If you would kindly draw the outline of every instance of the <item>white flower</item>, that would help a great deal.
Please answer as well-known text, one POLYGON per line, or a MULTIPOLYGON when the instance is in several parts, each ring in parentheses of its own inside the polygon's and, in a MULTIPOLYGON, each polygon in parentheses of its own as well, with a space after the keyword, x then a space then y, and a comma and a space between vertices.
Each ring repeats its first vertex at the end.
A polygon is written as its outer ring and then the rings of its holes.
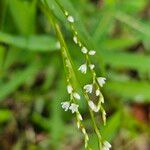
POLYGON ((89 101, 88 103, 89 107, 93 110, 95 107, 95 103, 94 105, 93 101, 89 101))
POLYGON ((78 111, 78 109, 79 105, 72 103, 70 107, 69 108, 72 112, 73 113, 78 111))
POLYGON ((69 109, 70 103, 71 102, 65 101, 67 102, 62 102, 61 104, 63 109, 66 111, 69 109))
POLYGON ((81 52, 82 50, 82 53, 86 54, 88 51, 86 47, 82 47, 81 52))
POLYGON ((79 94, 75 92, 76 93, 73 93, 74 98, 80 100, 80 95, 79 94))
POLYGON ((69 16, 68 15, 67 20, 72 23, 74 22, 74 20, 73 16, 69 16))
POLYGON ((102 150, 109 150, 111 148, 111 144, 107 141, 104 141, 104 144, 102 150))
POLYGON ((92 71, 95 67, 95 65, 94 64, 90 64, 89 66, 92 71))
POLYGON ((83 87, 86 91, 88 93, 92 93, 93 87, 93 85, 92 84, 88 84, 83 87))
POLYGON ((98 77, 97 79, 100 86, 103 87, 104 83, 105 85, 106 78, 102 77, 98 77))
POLYGON ((80 66, 78 70, 82 72, 80 73, 86 74, 87 70, 87 66, 88 65, 84 64, 80 66))
POLYGON ((94 105, 93 101, 89 101, 88 104, 92 111, 97 112, 99 111, 99 107, 98 109, 95 104, 94 105))
POLYGON ((72 93, 73 89, 71 85, 68 85, 67 87, 67 91, 70 95, 72 93))
POLYGON ((89 53, 89 55, 95 55, 96 51, 92 50, 90 50, 89 53))
POLYGON ((100 90, 98 88, 96 91, 96 96, 99 96, 100 94, 100 90))
POLYGON ((76 35, 75 37, 74 35, 73 40, 75 43, 76 45, 78 42, 77 36, 76 35))

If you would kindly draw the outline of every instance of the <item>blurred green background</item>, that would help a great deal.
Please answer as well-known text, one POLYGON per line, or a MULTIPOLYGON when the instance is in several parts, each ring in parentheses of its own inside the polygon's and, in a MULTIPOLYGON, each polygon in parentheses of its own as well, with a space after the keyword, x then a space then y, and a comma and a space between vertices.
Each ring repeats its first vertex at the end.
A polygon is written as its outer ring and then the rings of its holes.
MULTIPOLYGON (((82 135, 76 128, 75 117, 71 113, 62 111, 60 103, 69 99, 66 91, 65 74, 62 63, 62 60, 57 38, 53 29, 47 18, 44 14, 41 5, 40 0, 0 0, 0 150, 80 150, 84 149, 84 143, 82 135)), ((97 53, 93 61, 97 67, 97 74, 100 76, 106 76, 107 82, 103 89, 105 100, 105 108, 108 112, 107 117, 107 125, 103 127, 97 114, 97 122, 100 122, 100 129, 103 136, 107 140, 112 143, 112 150, 150 150, 150 53, 150 0, 59 0, 62 5, 69 13, 75 17, 75 25, 83 41, 90 47, 94 47, 97 53)), ((55 15, 64 36, 76 71, 78 66, 85 61, 79 49, 72 41, 72 34, 65 18, 54 0, 47 0, 55 15)), ((97 150, 96 138, 92 129, 87 107, 83 99, 81 103, 80 111, 84 117, 84 122, 89 132, 91 138, 90 142, 93 149, 97 150)), ((77 72, 78 78, 83 86, 89 79, 77 72)))

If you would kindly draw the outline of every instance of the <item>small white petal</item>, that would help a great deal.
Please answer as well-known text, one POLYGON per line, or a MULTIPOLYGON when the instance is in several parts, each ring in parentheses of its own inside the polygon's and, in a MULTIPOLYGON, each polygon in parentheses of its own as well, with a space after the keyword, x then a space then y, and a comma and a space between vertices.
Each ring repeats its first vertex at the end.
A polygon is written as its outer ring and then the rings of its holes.
POLYGON ((98 88, 96 91, 96 96, 99 96, 100 94, 100 90, 98 88))
POLYGON ((74 20, 73 16, 68 16, 67 20, 72 23, 74 22, 74 20))
POLYGON ((79 105, 72 103, 70 107, 69 108, 72 112, 73 113, 78 111, 78 109, 79 105))
POLYGON ((92 55, 90 56, 95 55, 96 51, 92 50, 89 51, 89 55, 92 55))
POLYGON ((105 85, 106 79, 107 78, 102 77, 98 77, 97 79, 100 86, 103 87, 104 83, 105 85))
POLYGON ((87 66, 88 65, 84 64, 80 66, 78 70, 82 72, 80 73, 86 74, 87 70, 87 66))
POLYGON ((73 40, 75 43, 76 45, 78 42, 78 40, 76 36, 75 37, 74 35, 73 40))
POLYGON ((93 101, 89 101, 88 104, 92 111, 97 112, 99 111, 99 107, 98 109, 95 104, 94 105, 93 101))
POLYGON ((92 110, 95 112, 98 112, 100 108, 99 108, 95 106, 96 107, 92 110))
POLYGON ((83 87, 86 91, 88 93, 92 93, 93 87, 93 85, 92 84, 88 84, 83 87))
POLYGON ((86 47, 82 47, 81 52, 82 50, 82 53, 86 54, 88 51, 86 47))
POLYGON ((105 146, 101 149, 104 150, 108 150, 110 149, 105 147, 105 146))
POLYGON ((75 92, 76 93, 73 93, 74 98, 80 100, 80 95, 79 94, 75 92))
POLYGON ((95 65, 94 64, 90 64, 89 66, 92 71, 95 67, 95 65))
POLYGON ((67 87, 67 91, 70 95, 72 93, 73 89, 71 85, 68 85, 67 87))
POLYGON ((94 108, 95 107, 93 102, 91 101, 88 102, 89 107, 93 110, 94 108))
POLYGON ((107 141, 106 142, 105 140, 104 145, 106 148, 111 148, 112 147, 110 143, 107 141))
POLYGON ((65 101, 67 102, 62 102, 61 104, 63 109, 66 111, 69 109, 70 103, 71 102, 65 101))

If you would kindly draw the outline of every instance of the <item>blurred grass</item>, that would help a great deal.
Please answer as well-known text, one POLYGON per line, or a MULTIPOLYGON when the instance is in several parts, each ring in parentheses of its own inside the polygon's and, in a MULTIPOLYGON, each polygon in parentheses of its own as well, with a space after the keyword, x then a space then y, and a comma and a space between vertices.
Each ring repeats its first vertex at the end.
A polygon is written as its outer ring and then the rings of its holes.
MULTIPOLYGON (((61 101, 67 100, 65 82, 64 72, 57 38, 53 29, 43 12, 40 1, 34 0, 6 0, 0 2, 0 96, 0 149, 5 150, 20 150, 25 149, 29 150, 66 149, 81 149, 82 141, 82 136, 73 128, 73 116, 62 111, 60 105, 61 101)), ((106 139, 114 143, 114 149, 117 150, 115 143, 116 139, 122 146, 120 150, 127 145, 127 149, 133 149, 129 146, 135 144, 131 140, 138 137, 142 134, 149 133, 148 121, 149 123, 150 89, 150 57, 149 53, 150 49, 150 17, 148 13, 150 9, 150 4, 148 0, 139 0, 135 1, 125 0, 117 0, 97 1, 97 5, 94 1, 59 0, 62 5, 75 17, 75 24, 81 38, 90 48, 94 48, 97 52, 95 59, 93 60, 98 66, 97 71, 98 75, 105 74, 108 79, 104 89, 106 100, 106 108, 108 112, 108 125, 102 129, 102 133, 106 139), (138 104, 142 105, 137 110, 132 106, 138 104), (125 138, 123 144, 121 138, 125 138), (137 120, 134 118, 138 114, 137 120), (126 132, 120 136, 121 132, 126 132), (140 119, 140 123, 136 121, 140 119)), ((64 17, 54 0, 47 0, 47 1, 60 25, 68 47, 71 56, 74 63, 75 71, 82 62, 83 64, 83 59, 78 49, 72 41, 72 35, 64 17)), ((81 109, 85 122, 90 130, 91 128, 86 107, 83 102, 81 109)), ((81 75, 77 73, 78 77, 82 84, 89 81, 90 77, 85 78, 81 75)), ((95 138, 92 130, 90 133, 92 138, 91 143, 96 150, 95 138)), ((99 115, 97 119, 99 123, 99 115)))

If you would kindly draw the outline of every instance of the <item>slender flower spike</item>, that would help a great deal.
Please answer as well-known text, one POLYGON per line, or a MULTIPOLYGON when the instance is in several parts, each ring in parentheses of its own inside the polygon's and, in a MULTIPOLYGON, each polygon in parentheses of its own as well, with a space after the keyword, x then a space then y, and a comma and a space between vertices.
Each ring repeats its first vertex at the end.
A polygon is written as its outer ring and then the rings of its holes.
POLYGON ((100 94, 100 90, 98 88, 96 91, 96 96, 99 96, 100 94))
POLYGON ((71 102, 65 101, 67 102, 62 102, 61 104, 63 109, 66 111, 69 109, 70 103, 71 102))
POLYGON ((89 66, 92 71, 95 67, 95 65, 94 64, 90 64, 89 66))
POLYGON ((76 93, 73 93, 74 98, 80 100, 80 98, 81 98, 79 94, 75 92, 76 93))
POLYGON ((107 78, 102 77, 98 77, 97 79, 100 86, 103 87, 104 83, 105 85, 106 79, 107 78))
POLYGON ((68 94, 71 94, 73 90, 72 86, 70 84, 69 86, 68 84, 67 89, 68 94))
POLYGON ((72 112, 73 113, 78 111, 78 109, 79 105, 72 103, 70 107, 69 108, 72 112))
POLYGON ((96 54, 96 51, 92 50, 90 50, 89 52, 89 56, 90 54, 92 56, 96 54))
POLYGON ((74 35, 73 40, 75 43, 76 45, 78 42, 78 40, 76 36, 75 37, 74 35))
POLYGON ((86 54, 88 51, 86 47, 82 47, 81 52, 82 50, 82 53, 86 54))
POLYGON ((109 150, 111 148, 111 144, 107 141, 104 141, 103 145, 104 143, 102 150, 109 150))
POLYGON ((87 66, 88 65, 84 64, 80 66, 78 70, 82 72, 80 73, 86 74, 87 70, 87 66))
POLYGON ((74 21, 74 20, 73 16, 68 16, 67 20, 71 23, 75 22, 74 21))
POLYGON ((83 87, 86 91, 86 93, 92 93, 93 87, 93 85, 92 84, 88 84, 83 87))

